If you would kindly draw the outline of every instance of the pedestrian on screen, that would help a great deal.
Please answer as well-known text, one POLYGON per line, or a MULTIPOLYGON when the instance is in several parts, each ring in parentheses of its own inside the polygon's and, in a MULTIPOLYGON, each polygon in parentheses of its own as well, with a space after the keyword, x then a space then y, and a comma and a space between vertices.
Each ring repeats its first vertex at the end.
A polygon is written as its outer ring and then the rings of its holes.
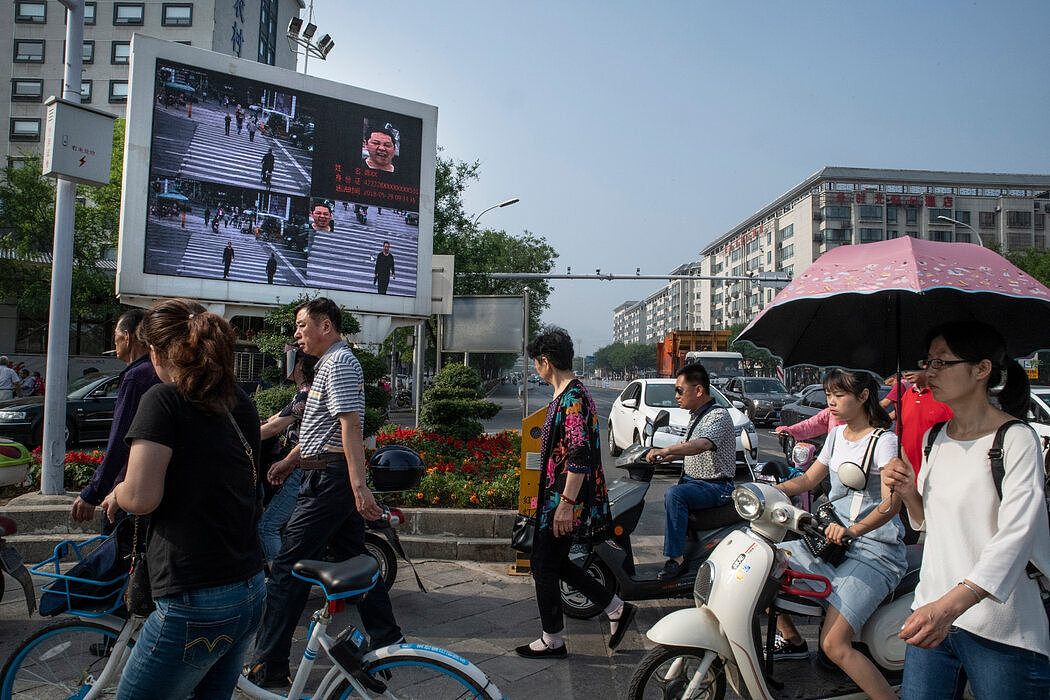
POLYGON ((228 242, 223 252, 223 262, 224 270, 223 277, 228 279, 230 268, 235 256, 235 254, 232 242, 228 242))
POLYGON ((231 120, 231 115, 227 112, 224 118, 225 126, 225 135, 228 136, 230 135, 231 120))

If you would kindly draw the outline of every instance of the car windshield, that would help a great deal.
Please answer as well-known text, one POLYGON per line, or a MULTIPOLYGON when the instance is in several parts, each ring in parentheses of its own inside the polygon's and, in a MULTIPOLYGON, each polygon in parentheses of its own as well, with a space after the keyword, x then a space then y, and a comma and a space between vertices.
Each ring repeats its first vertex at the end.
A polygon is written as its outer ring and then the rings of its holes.
MULTIPOLYGON (((644 404, 656 408, 674 408, 678 407, 675 397, 675 385, 671 383, 653 383, 645 385, 644 398, 644 404)), ((724 408, 730 408, 731 404, 719 390, 712 386, 710 393, 716 404, 724 408)))
POLYGON ((740 360, 735 358, 725 358, 703 357, 700 362, 711 376, 726 377, 736 376, 741 373, 741 369, 740 360))
POLYGON ((69 399, 82 398, 88 394, 94 386, 111 377, 111 375, 105 375, 97 373, 93 373, 79 378, 69 384, 67 395, 69 399))
POLYGON ((744 388, 746 393, 787 393, 786 388, 779 380, 770 378, 757 378, 755 379, 748 379, 744 380, 744 388))

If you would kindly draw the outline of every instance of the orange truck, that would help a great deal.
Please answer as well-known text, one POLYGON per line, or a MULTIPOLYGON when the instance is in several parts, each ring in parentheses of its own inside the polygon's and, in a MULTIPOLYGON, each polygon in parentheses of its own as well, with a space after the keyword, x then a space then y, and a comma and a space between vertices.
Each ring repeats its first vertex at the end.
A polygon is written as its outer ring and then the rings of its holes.
POLYGON ((657 342, 657 372, 660 377, 672 377, 677 370, 687 362, 687 354, 692 353, 718 353, 722 355, 727 354, 731 339, 731 332, 727 330, 695 331, 678 330, 667 333, 662 341, 657 342))

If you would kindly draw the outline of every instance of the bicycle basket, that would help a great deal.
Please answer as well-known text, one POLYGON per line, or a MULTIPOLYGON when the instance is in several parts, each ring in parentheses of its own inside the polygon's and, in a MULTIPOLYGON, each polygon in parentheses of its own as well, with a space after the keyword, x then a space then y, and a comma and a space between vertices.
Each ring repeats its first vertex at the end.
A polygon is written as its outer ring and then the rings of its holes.
POLYGON ((66 613, 86 617, 99 617, 114 612, 123 605, 122 595, 128 576, 128 566, 120 542, 121 524, 112 535, 95 537, 83 542, 67 540, 56 546, 52 556, 31 567, 31 573, 52 579, 41 591, 39 610, 41 616, 48 617, 66 613), (66 572, 62 573, 62 563, 70 554, 75 558, 76 564, 66 572))

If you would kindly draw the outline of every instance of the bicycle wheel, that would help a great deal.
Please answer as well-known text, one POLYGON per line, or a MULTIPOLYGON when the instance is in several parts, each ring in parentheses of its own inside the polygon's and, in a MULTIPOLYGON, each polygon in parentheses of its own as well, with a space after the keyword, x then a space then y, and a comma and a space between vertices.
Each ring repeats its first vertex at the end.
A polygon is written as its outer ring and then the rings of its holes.
MULTIPOLYGON (((476 698, 480 699, 501 700, 503 696, 495 685, 489 682, 479 670, 464 659, 460 664, 454 654, 443 661, 438 653, 431 652, 424 655, 414 653, 394 654, 369 661, 365 668, 368 673, 383 682, 387 687, 386 697, 402 700, 433 700, 437 698, 452 700, 476 698), (476 678, 466 672, 466 664, 482 677, 476 678)), ((354 689, 347 681, 343 681, 327 696, 331 700, 344 700, 356 697, 354 689)))
MULTIPOLYGON (((91 686, 108 661, 110 650, 120 631, 99 623, 75 619, 67 619, 42 628, 26 639, 8 660, 0 674, 0 700, 9 700, 16 697, 20 700, 45 700, 53 698, 81 697, 91 686)), ((103 693, 103 697, 115 696, 116 685, 103 693)))

